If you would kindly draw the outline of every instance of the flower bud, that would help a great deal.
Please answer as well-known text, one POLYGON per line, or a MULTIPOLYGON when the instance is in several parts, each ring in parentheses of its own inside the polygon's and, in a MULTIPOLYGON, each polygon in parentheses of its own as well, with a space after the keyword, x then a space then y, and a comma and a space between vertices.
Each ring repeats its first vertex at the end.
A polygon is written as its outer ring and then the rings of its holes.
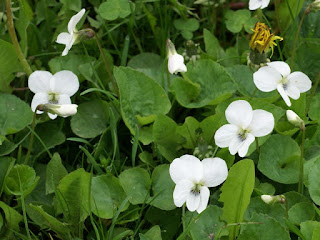
POLYGON ((74 104, 61 104, 63 105, 55 104, 43 104, 45 105, 40 105, 39 110, 44 111, 64 117, 75 115, 77 113, 77 109, 78 105, 74 104))
POLYGON ((274 196, 268 195, 261 195, 262 202, 263 200, 265 203, 271 205, 269 204, 281 203, 285 203, 286 199, 287 198, 283 195, 278 195, 274 196))
POLYGON ((320 0, 315 0, 314 2, 309 5, 310 9, 310 11, 315 12, 319 10, 320 10, 320 0))
POLYGON ((291 110, 287 110, 286 113, 288 121, 295 126, 301 128, 303 125, 304 127, 304 122, 295 112, 291 110))
POLYGON ((176 74, 179 72, 186 72, 187 70, 185 63, 184 65, 184 60, 183 56, 177 53, 175 47, 173 43, 168 39, 167 42, 168 61, 168 71, 172 74, 176 74))

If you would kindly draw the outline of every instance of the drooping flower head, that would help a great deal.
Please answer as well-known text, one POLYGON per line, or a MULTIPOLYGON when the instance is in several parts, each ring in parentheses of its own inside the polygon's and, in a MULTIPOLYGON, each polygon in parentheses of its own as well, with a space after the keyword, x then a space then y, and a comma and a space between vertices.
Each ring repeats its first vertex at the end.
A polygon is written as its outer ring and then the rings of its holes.
POLYGON ((266 8, 269 5, 270 1, 271 0, 250 0, 249 3, 249 9, 251 10, 255 10, 259 8, 264 9, 262 8, 266 8))
POLYGON ((172 40, 167 39, 167 45, 168 63, 168 71, 172 74, 176 74, 179 72, 187 72, 187 68, 185 64, 184 65, 184 60, 183 56, 177 53, 174 44, 170 41, 172 40))
POLYGON ((303 93, 310 90, 312 82, 307 75, 299 71, 291 73, 290 67, 287 63, 280 61, 275 61, 267 64, 267 66, 261 68, 253 74, 254 82, 258 89, 264 92, 270 92, 277 89, 283 99, 288 106, 292 106, 289 97, 296 100, 300 97, 300 93, 303 93))
MULTIPOLYGON (((66 70, 62 71, 58 72, 53 75, 47 71, 36 71, 32 73, 29 77, 28 81, 28 85, 30 90, 35 93, 31 105, 32 111, 35 111, 38 105, 53 104, 64 105, 68 105, 72 103, 70 97, 76 93, 79 88, 79 81, 77 76, 73 72, 66 70)), ((56 114, 48 113, 48 114, 51 119, 55 119, 57 116, 56 114)), ((38 110, 37 113, 40 114, 44 112, 38 110)), ((66 109, 62 106, 62 110, 66 109)))
POLYGON ((254 29, 251 30, 255 33, 252 36, 249 44, 251 49, 254 50, 258 51, 260 53, 266 53, 271 48, 272 53, 271 56, 273 55, 274 47, 278 45, 275 42, 275 40, 280 40, 282 42, 283 38, 270 33, 270 29, 269 28, 266 24, 259 22, 257 22, 254 29))
POLYGON ((273 131, 274 125, 274 118, 272 114, 264 110, 259 109, 253 110, 251 106, 247 101, 243 100, 238 100, 231 103, 227 108, 225 112, 226 118, 229 124, 224 125, 217 130, 214 137, 216 145, 222 148, 229 147, 230 154, 234 155, 238 152, 239 156, 243 157, 247 154, 249 147, 256 137, 261 137, 267 135, 273 131))
POLYGON ((192 212, 196 210, 200 214, 207 206, 209 200, 210 192, 208 187, 214 187, 219 185, 226 180, 228 174, 228 170, 225 161, 219 158, 206 158, 201 161, 197 158, 191 155, 184 155, 179 158, 174 159, 170 166, 169 172, 172 179, 176 185, 173 194, 174 204, 178 207, 180 207, 186 202, 187 209, 192 212))
POLYGON ((74 104, 53 104, 47 103, 49 104, 39 105, 38 104, 38 109, 41 111, 43 111, 60 116, 65 117, 71 116, 76 114, 77 112, 78 105, 74 104))
POLYGON ((304 122, 295 112, 291 110, 287 110, 286 113, 287 118, 290 123, 297 127, 301 128, 305 127, 305 123, 304 122))
POLYGON ((85 9, 83 9, 75 15, 71 17, 71 18, 68 24, 68 33, 66 32, 60 33, 58 36, 56 41, 57 43, 66 45, 64 51, 62 52, 62 56, 63 56, 67 55, 69 50, 71 49, 72 45, 76 43, 79 35, 78 32, 78 30, 76 28, 77 23, 80 21, 84 14, 85 13, 85 9))

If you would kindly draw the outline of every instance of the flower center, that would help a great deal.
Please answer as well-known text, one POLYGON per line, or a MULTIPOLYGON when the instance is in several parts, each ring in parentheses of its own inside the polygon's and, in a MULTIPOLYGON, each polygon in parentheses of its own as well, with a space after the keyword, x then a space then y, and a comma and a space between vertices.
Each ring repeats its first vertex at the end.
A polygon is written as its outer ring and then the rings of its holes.
POLYGON ((283 89, 286 90, 288 86, 288 81, 286 77, 283 77, 279 82, 279 84, 282 84, 283 89))
POLYGON ((197 195, 196 196, 200 194, 200 189, 201 191, 202 184, 198 184, 200 183, 196 184, 195 185, 191 190, 191 192, 193 195, 197 195))
POLYGON ((246 129, 241 129, 238 133, 238 139, 242 142, 246 140, 248 132, 246 129))
POLYGON ((49 93, 48 96, 49 94, 49 98, 48 99, 50 104, 58 104, 59 98, 59 94, 55 93, 49 93))

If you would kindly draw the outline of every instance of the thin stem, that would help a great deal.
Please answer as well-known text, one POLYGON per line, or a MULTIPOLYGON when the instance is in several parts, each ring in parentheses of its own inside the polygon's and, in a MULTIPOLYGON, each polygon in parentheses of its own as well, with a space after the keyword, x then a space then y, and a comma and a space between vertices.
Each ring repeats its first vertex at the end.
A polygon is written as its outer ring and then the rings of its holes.
POLYGON ((103 60, 105 64, 106 69, 108 73, 110 80, 113 86, 114 90, 118 97, 119 99, 119 91, 117 86, 113 79, 113 78, 109 64, 105 55, 99 39, 96 33, 95 36, 96 42, 97 44, 99 49, 102 56, 103 60))
POLYGON ((185 211, 186 205, 187 204, 183 204, 182 209, 182 219, 183 231, 187 230, 186 229, 185 220, 185 213, 186 209, 185 211))
POLYGON ((255 95, 258 90, 257 86, 251 96, 251 99, 254 98, 255 95))
POLYGON ((258 140, 257 136, 255 139, 256 147, 256 149, 259 155, 260 152, 258 140))
POLYGON ((24 164, 28 165, 27 164, 31 154, 32 146, 33 148, 34 136, 34 132, 36 124, 36 118, 38 107, 38 105, 33 115, 33 119, 31 129, 32 129, 29 142, 28 151, 24 161, 24 164))
POLYGON ((313 96, 314 96, 318 86, 320 79, 320 74, 319 72, 316 78, 316 81, 313 87, 311 94, 309 98, 305 112, 305 115, 307 115, 310 108, 311 103, 313 96))
POLYGON ((28 76, 32 74, 32 72, 31 68, 28 63, 23 53, 19 44, 15 30, 13 19, 13 17, 11 7, 11 0, 6 0, 7 21, 7 25, 9 33, 11 40, 16 52, 19 59, 24 69, 28 76))
POLYGON ((289 218, 288 213, 288 203, 286 198, 285 200, 285 204, 286 216, 287 220, 289 218))
POLYGON ((214 158, 219 148, 217 145, 213 153, 213 156, 214 158))
POLYGON ((303 163, 304 151, 305 135, 305 125, 303 124, 301 128, 302 134, 301 150, 300 161, 300 166, 299 179, 298 192, 301 194, 303 194, 303 186, 304 188, 303 181, 303 163))
POLYGON ((306 15, 310 12, 309 8, 306 8, 304 12, 299 23, 299 24, 295 37, 293 46, 291 55, 290 68, 292 69, 294 57, 295 55, 296 46, 298 38, 301 28, 303 21, 306 15))
POLYGON ((30 233, 29 231, 27 219, 25 205, 23 193, 23 191, 21 187, 21 181, 20 176, 18 171, 19 184, 20 186, 21 198, 21 202, 23 214, 24 221, 25 227, 27 234, 28 239, 32 240, 31 239, 30 233))

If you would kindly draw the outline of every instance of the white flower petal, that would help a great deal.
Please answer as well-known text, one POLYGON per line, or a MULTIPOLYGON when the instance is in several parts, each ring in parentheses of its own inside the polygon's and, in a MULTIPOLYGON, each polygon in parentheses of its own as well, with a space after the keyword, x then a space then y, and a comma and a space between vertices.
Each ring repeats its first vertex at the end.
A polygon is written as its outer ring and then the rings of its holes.
POLYGON ((170 175, 173 181, 177 184, 182 180, 187 180, 195 182, 199 182, 202 179, 203 175, 203 166, 198 158, 195 157, 191 155, 184 155, 179 158, 174 159, 169 168, 170 175))
POLYGON ((204 185, 208 187, 214 187, 219 185, 226 180, 226 179, 228 175, 228 170, 226 162, 222 159, 217 157, 213 158, 207 158, 203 160, 202 160, 204 175, 203 177, 204 185))
POLYGON ((186 205, 189 211, 193 212, 194 211, 199 208, 200 204, 200 193, 194 193, 190 192, 188 196, 187 195, 186 205))
POLYGON ((59 94, 65 94, 69 96, 71 96, 75 94, 79 88, 79 81, 77 76, 72 72, 67 70, 63 70, 54 74, 50 82, 51 88, 52 91, 59 94))
POLYGON ((38 70, 39 71, 34 71, 29 77, 28 82, 28 86, 31 91, 35 93, 46 92, 50 91, 50 79, 52 78, 52 74, 50 73, 51 72, 38 70))
POLYGON ((288 64, 282 61, 275 61, 273 62, 267 63, 267 65, 273 68, 279 72, 283 77, 288 77, 291 72, 290 68, 288 64))
POLYGON ((295 86, 299 89, 300 93, 303 93, 311 89, 312 82, 311 81, 307 75, 301 72, 297 71, 290 74, 287 78, 290 84, 294 84, 294 86, 295 86))
POLYGON ((182 55, 175 53, 177 54, 171 55, 169 56, 168 61, 168 71, 172 74, 180 72, 186 72, 187 70, 186 65, 184 63, 184 59, 182 55))
POLYGON ((64 32, 62 34, 61 32, 58 36, 56 41, 57 43, 67 45, 70 41, 72 39, 72 35, 68 33, 64 32))
POLYGON ((273 113, 263 110, 258 109, 253 111, 253 116, 252 121, 249 127, 248 126, 248 131, 256 137, 261 137, 267 135, 273 131, 274 125, 274 118, 272 114, 273 113))
POLYGON ((80 21, 83 16, 85 12, 85 9, 83 9, 75 15, 71 17, 71 18, 68 24, 68 29, 69 33, 73 33, 75 31, 77 23, 80 21))
POLYGON ((59 96, 58 103, 56 104, 62 105, 67 104, 71 104, 71 99, 68 95, 64 94, 60 94, 59 96))
POLYGON ((269 5, 270 1, 271 0, 262 0, 261 9, 264 9, 265 8, 269 5))
POLYGON ((255 10, 261 7, 262 6, 261 1, 262 0, 250 0, 249 3, 249 10, 255 10))
POLYGON ((62 52, 62 56, 66 56, 67 55, 69 51, 72 47, 76 39, 75 34, 71 34, 71 38, 70 39, 66 44, 64 51, 62 52))
POLYGON ((241 137, 237 137, 233 139, 232 140, 229 146, 229 151, 231 155, 235 155, 238 151, 240 147, 241 146, 243 141, 239 138, 241 137))
POLYGON ((219 128, 215 133, 214 137, 216 145, 222 148, 227 147, 229 146, 233 138, 236 138, 239 131, 239 127, 236 126, 231 124, 226 124, 219 128))
POLYGON ((277 84, 282 78, 281 74, 273 68, 268 66, 264 66, 266 67, 261 67, 258 71, 253 74, 254 83, 258 89, 264 92, 270 92, 276 89, 277 88, 277 84))
POLYGON ((238 100, 233 102, 227 107, 227 108, 225 112, 226 118, 228 122, 244 129, 249 125, 252 119, 252 108, 250 104, 247 101, 243 100, 238 100))
POLYGON ((207 208, 205 207, 207 207, 210 195, 210 191, 209 190, 206 186, 202 186, 200 190, 200 203, 197 209, 196 209, 199 214, 207 208))
MULTIPOLYGON (((35 111, 36 107, 41 104, 47 104, 49 100, 48 99, 48 94, 43 92, 38 92, 40 93, 36 93, 33 98, 31 104, 31 108, 34 113, 35 111)), ((43 113, 43 111, 39 111, 38 109, 37 114, 39 114, 43 113)))
POLYGON ((246 138, 245 141, 243 141, 242 145, 239 147, 238 152, 239 156, 241 157, 245 157, 248 151, 249 146, 250 146, 255 139, 255 137, 250 133, 248 133, 246 138))
POLYGON ((57 118, 57 114, 54 114, 48 113, 48 116, 51 117, 49 118, 53 120, 57 118))
POLYGON ((291 83, 287 83, 287 85, 285 91, 288 96, 293 99, 297 100, 300 96, 300 92, 298 88, 291 83))
POLYGON ((277 89, 279 93, 287 105, 288 106, 290 107, 291 106, 291 102, 284 89, 282 85, 283 84, 278 84, 277 87, 277 89))
POLYGON ((173 194, 173 198, 175 206, 180 207, 185 203, 190 193, 192 188, 194 187, 194 183, 188 180, 181 180, 183 181, 179 181, 175 187, 173 194))

